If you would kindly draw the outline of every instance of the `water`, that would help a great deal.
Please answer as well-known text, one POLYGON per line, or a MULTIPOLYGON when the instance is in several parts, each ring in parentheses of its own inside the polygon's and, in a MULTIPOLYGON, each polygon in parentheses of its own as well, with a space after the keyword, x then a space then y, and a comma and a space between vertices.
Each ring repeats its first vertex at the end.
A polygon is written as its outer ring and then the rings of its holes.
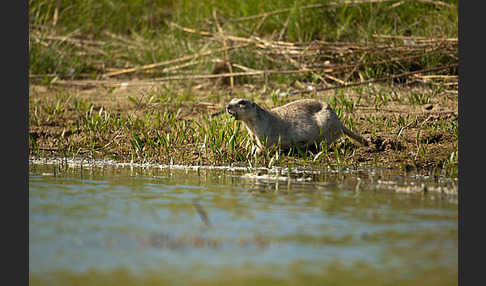
POLYGON ((326 282, 341 285, 358 282, 362 285, 374 285, 378 282, 406 285, 457 285, 458 249, 458 214, 457 195, 443 192, 416 192, 400 193, 395 190, 416 186, 436 188, 452 184, 444 180, 405 176, 385 171, 303 173, 276 178, 263 172, 257 180, 240 170, 184 170, 160 168, 72 167, 31 163, 29 181, 29 270, 32 285, 96 284, 143 285, 154 281, 158 284, 233 284, 234 280, 252 284, 275 282, 293 284, 326 282))

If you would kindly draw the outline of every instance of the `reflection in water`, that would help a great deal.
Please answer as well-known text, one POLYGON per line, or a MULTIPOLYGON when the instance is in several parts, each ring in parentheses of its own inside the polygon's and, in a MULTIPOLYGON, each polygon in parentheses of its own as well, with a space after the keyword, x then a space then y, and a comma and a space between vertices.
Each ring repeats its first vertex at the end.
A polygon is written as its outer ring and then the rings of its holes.
POLYGON ((94 271, 100 276, 116 273, 120 269, 154 279, 153 273, 163 272, 163 281, 178 281, 182 279, 218 279, 224 275, 249 269, 260 275, 262 281, 307 275, 322 281, 324 273, 331 283, 335 274, 350 276, 346 269, 355 274, 357 269, 365 276, 372 274, 370 282, 379 277, 385 281, 423 281, 431 273, 448 280, 426 280, 430 284, 457 284, 457 196, 438 192, 396 193, 393 188, 426 184, 429 188, 440 187, 440 183, 378 172, 332 173, 274 177, 270 174, 245 175, 241 172, 217 171, 191 171, 160 169, 99 168, 84 170, 69 168, 52 172, 53 166, 31 164, 29 183, 29 272, 39 284, 46 273, 62 273, 61 277, 72 275, 85 275, 94 271))

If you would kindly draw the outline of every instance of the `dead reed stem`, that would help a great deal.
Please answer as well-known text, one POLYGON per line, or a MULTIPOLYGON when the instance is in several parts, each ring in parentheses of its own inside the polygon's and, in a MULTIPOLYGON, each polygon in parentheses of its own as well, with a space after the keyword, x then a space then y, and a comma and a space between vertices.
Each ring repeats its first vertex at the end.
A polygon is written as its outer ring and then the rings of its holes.
POLYGON ((104 74, 103 77, 109 77, 122 74, 131 73, 144 70, 150 69, 180 62, 196 59, 200 57, 209 55, 214 53, 223 52, 232 49, 244 47, 249 46, 246 44, 235 46, 213 50, 210 50, 187 56, 175 59, 165 61, 134 68, 130 68, 116 71, 104 74))
MULTIPOLYGON (((220 35, 220 36, 223 40, 222 39, 224 49, 225 63, 229 71, 229 73, 233 73, 232 67, 230 59, 228 52, 228 42, 223 30, 219 23, 218 18, 217 20, 216 10, 213 9, 213 17, 220 35)), ((234 77, 230 75, 230 86, 232 90, 234 87, 234 77)))
MULTIPOLYGON (((459 64, 451 64, 449 65, 441 66, 428 69, 424 69, 416 71, 400 73, 400 74, 383 77, 362 81, 356 83, 352 83, 339 85, 328 87, 316 87, 315 90, 318 91, 322 91, 341 88, 345 88, 349 87, 362 85, 377 82, 390 80, 398 78, 406 77, 411 75, 430 72, 435 71, 447 69, 457 67, 459 64)), ((292 91, 291 94, 298 94, 312 92, 308 90, 302 90, 300 91, 292 91)))

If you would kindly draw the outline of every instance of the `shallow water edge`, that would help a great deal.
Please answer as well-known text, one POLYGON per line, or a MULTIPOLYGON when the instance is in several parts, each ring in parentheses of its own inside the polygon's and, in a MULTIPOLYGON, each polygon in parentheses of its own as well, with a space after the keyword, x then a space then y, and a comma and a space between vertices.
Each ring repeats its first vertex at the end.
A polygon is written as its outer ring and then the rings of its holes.
POLYGON ((132 285, 151 284, 164 285, 265 284, 300 285, 304 284, 363 285, 389 284, 402 285, 457 285, 457 193, 446 191, 454 182, 381 169, 353 170, 318 170, 246 169, 221 167, 153 166, 97 161, 71 161, 67 159, 30 161, 29 192, 29 269, 31 285, 132 285))
POLYGON ((111 160, 94 160, 83 158, 39 158, 31 157, 29 160, 29 166, 42 165, 48 165, 53 166, 52 170, 53 174, 69 169, 91 170, 98 169, 129 169, 133 172, 143 174, 149 174, 151 170, 173 170, 197 172, 206 171, 212 171, 229 172, 251 180, 266 181, 322 181, 326 175, 347 175, 348 177, 354 175, 357 190, 361 187, 366 187, 364 183, 363 179, 370 178, 374 189, 392 190, 396 192, 409 193, 434 193, 446 195, 458 195, 458 178, 453 179, 446 177, 434 177, 413 172, 404 173, 393 169, 373 168, 365 168, 355 169, 347 167, 318 169, 298 167, 293 168, 272 166, 272 168, 262 167, 224 166, 203 165, 199 166, 195 165, 174 165, 150 163, 122 162, 111 160))

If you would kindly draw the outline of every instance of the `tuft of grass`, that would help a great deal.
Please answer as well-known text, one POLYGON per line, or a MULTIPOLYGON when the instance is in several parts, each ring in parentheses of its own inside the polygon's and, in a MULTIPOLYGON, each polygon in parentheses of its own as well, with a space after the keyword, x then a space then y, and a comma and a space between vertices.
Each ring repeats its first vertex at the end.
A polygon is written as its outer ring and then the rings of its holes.
POLYGON ((408 99, 410 104, 413 105, 417 104, 418 105, 422 105, 427 104, 431 102, 430 97, 430 96, 426 94, 422 94, 417 92, 411 92, 408 99))

